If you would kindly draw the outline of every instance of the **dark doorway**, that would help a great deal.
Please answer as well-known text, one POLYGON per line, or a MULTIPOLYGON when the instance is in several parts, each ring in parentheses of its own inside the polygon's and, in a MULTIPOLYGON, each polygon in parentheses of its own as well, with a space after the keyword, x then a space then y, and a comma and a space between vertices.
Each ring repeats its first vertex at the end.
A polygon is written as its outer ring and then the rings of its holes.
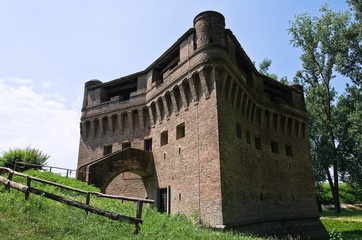
POLYGON ((152 151, 152 138, 148 139, 147 139, 143 142, 145 142, 145 150, 148 151, 152 151))
POLYGON ((164 189, 160 189, 159 192, 160 196, 159 194, 159 210, 162 214, 163 213, 167 212, 167 188, 162 188, 164 189))

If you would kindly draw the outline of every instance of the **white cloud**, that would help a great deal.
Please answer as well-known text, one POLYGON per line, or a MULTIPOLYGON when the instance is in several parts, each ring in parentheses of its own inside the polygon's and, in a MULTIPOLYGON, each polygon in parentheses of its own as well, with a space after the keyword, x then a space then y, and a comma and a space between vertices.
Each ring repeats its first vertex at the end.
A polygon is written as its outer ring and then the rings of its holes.
POLYGON ((42 84, 43 89, 46 90, 50 88, 51 86, 51 82, 49 81, 43 81, 42 84))
POLYGON ((8 80, 11 82, 19 84, 29 84, 33 82, 29 79, 19 78, 13 77, 15 78, 9 78, 8 80))
POLYGON ((78 102, 78 109, 74 108, 74 105, 70 106, 65 105, 65 99, 58 95, 37 92, 32 85, 28 85, 33 81, 25 79, 14 78, 10 79, 0 79, 0 141, 0 151, 6 151, 10 148, 24 148, 28 146, 39 149, 50 155, 48 165, 58 166, 68 168, 75 169, 78 155, 80 107, 80 102, 78 102))

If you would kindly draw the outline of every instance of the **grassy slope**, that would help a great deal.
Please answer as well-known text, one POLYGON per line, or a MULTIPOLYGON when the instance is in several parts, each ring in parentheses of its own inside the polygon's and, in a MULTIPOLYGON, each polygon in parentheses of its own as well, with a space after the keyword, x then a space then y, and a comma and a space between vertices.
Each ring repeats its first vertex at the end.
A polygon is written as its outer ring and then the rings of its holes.
MULTIPOLYGON (((187 218, 182 215, 175 215, 167 216, 147 207, 144 209, 142 217, 144 221, 141 227, 141 231, 139 235, 134 235, 134 225, 113 221, 101 216, 90 214, 86 219, 84 216, 84 211, 54 201, 40 196, 32 195, 26 203, 24 200, 24 194, 13 189, 8 193, 4 191, 4 187, 0 184, 0 239, 244 239, 261 239, 237 235, 230 233, 224 233, 200 228, 192 224, 187 218)), ((343 239, 362 239, 362 211, 343 211, 341 215, 337 216, 332 210, 327 210, 322 213, 322 221, 328 231, 332 231, 337 228, 336 233, 341 232, 343 239)), ((91 204, 97 207, 129 216, 135 216, 136 210, 132 204, 123 204, 116 200, 100 199, 96 197, 92 197, 91 204)), ((98 191, 97 189, 72 179, 63 178, 50 173, 41 173, 34 171, 28 172, 28 174, 36 176, 70 186, 90 191, 98 191)), ((80 194, 74 193, 38 183, 32 181, 32 186, 42 189, 46 191, 82 202, 85 202, 85 197, 80 194)), ((17 177, 16 181, 25 183, 24 179, 17 177)))
MULTIPOLYGON (((8 193, 4 191, 4 187, 0 185, 0 239, 240 239, 244 240, 249 239, 259 239, 255 238, 242 236, 231 233, 224 233, 201 228, 194 225, 183 215, 174 215, 168 216, 148 207, 145 206, 142 217, 144 221, 141 227, 141 231, 139 235, 134 235, 134 225, 113 221, 101 216, 90 214, 86 219, 84 211, 54 201, 43 197, 31 194, 29 199, 26 203, 24 199, 24 194, 13 189, 8 193)), ((131 204, 123 204, 116 200, 100 199, 92 196, 91 205, 121 214, 129 216, 135 216, 136 212, 136 208, 131 204)), ((98 191, 95 188, 78 182, 73 179, 67 179, 48 173, 39 173, 34 171, 27 174, 37 175, 38 177, 58 182, 70 186, 85 190, 98 191)), ((59 195, 76 200, 81 202, 85 202, 85 197, 79 194, 74 193, 38 183, 34 182, 31 186, 59 195)), ((25 183, 24 179, 17 177, 14 181, 25 183)))
MULTIPOLYGON (((356 186, 355 185, 356 190, 347 185, 349 184, 344 183, 340 183, 339 186, 339 191, 340 199, 341 203, 350 204, 358 203, 362 203, 362 189, 360 189, 356 186)), ((331 192, 330 187, 328 183, 322 183, 324 184, 317 185, 317 191, 318 197, 322 203, 323 204, 333 204, 333 198, 331 192)))

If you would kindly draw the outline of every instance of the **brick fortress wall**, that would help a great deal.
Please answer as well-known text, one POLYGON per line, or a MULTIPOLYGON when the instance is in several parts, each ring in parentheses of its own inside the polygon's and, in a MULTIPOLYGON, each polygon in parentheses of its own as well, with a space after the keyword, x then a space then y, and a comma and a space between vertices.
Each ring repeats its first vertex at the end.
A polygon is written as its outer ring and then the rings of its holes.
MULTIPOLYGON (((258 73, 230 30, 225 29, 224 16, 215 12, 204 12, 194 18, 194 27, 188 31, 164 54, 144 71, 105 83, 93 79, 86 83, 82 113, 78 168, 83 166, 110 153, 129 147, 146 150, 152 141, 153 165, 152 177, 142 178, 136 173, 122 172, 103 190, 108 193, 152 198, 160 205, 160 191, 167 191, 167 212, 172 213, 180 212, 188 215, 197 211, 205 223, 217 227, 237 227, 244 224, 251 226, 240 230, 270 233, 274 229, 280 232, 291 224, 282 225, 284 220, 296 218, 306 218, 305 222, 294 222, 296 231, 317 232, 322 228, 318 218, 308 141, 307 122, 302 88, 298 85, 286 86, 258 73), (254 228, 249 223, 265 223, 254 228)), ((104 169, 104 176, 115 169, 104 169)))

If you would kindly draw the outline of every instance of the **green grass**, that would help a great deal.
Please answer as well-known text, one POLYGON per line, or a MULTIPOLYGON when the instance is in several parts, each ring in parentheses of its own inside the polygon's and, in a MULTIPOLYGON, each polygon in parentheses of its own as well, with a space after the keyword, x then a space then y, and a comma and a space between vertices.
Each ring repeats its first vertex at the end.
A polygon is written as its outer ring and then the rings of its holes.
POLYGON ((326 228, 329 233, 334 233, 336 236, 339 232, 342 239, 351 239, 362 240, 362 210, 352 209, 343 209, 341 213, 337 214, 334 210, 324 209, 321 215, 321 220, 323 224, 326 228))
MULTIPOLYGON (((134 235, 134 225, 110 220, 104 217, 89 213, 86 219, 84 211, 43 197, 31 194, 28 201, 24 201, 24 193, 11 189, 10 193, 5 190, 4 186, 0 183, 0 239, 100 239, 223 239, 238 239, 242 240, 263 239, 254 237, 238 235, 232 232, 221 232, 199 227, 195 225, 182 214, 170 215, 162 214, 146 206, 141 217, 144 221, 139 235, 134 235)), ((340 235, 345 239, 362 239, 362 210, 343 210, 339 216, 332 210, 324 210, 321 220, 328 231, 340 235)), ((136 215, 136 207, 131 203, 122 203, 116 200, 100 198, 91 196, 91 205, 106 210, 133 217, 136 215)), ((39 172, 31 170, 27 174, 69 186, 89 191, 99 191, 99 189, 69 178, 65 178, 48 172, 39 172)), ((32 181, 31 186, 40 189, 81 202, 85 202, 85 195, 32 181)), ((14 177, 14 181, 25 183, 25 179, 21 177, 14 177)))
MULTIPOLYGON (((85 211, 59 203, 49 199, 31 194, 28 201, 24 201, 24 193, 11 189, 10 193, 6 192, 4 187, 1 183, 0 188, 0 239, 7 239, 122 239, 238 239, 242 240, 261 239, 248 236, 243 236, 228 232, 225 233, 196 226, 183 215, 178 214, 168 216, 146 206, 143 212, 142 218, 144 221, 141 226, 141 230, 138 235, 134 235, 135 225, 113 221, 101 216, 89 213, 88 217, 85 219, 85 211)), ((133 217, 136 215, 136 207, 132 204, 122 203, 116 200, 100 198, 92 196, 91 201, 91 205, 106 210, 133 217)), ((45 173, 33 171, 29 171, 27 174, 50 180, 73 187, 89 191, 100 191, 92 186, 85 185, 73 179, 68 179, 49 173, 45 173)), ((82 202, 86 202, 84 194, 72 193, 68 190, 64 190, 51 186, 38 183, 32 181, 31 186, 46 191, 82 202)), ((14 177, 14 181, 20 182, 25 184, 25 179, 20 177, 14 177)))

